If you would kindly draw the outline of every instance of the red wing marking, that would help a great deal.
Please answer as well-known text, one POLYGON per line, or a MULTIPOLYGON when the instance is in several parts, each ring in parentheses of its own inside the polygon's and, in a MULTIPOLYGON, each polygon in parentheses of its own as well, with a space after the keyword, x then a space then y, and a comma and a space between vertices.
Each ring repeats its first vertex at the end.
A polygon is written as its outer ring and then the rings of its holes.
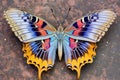
POLYGON ((43 20, 40 20, 36 23, 34 24, 39 27, 37 28, 39 29, 40 27, 40 30, 43 23, 43 20))
POLYGON ((77 24, 79 29, 83 27, 85 24, 83 23, 79 20, 77 20, 77 24))
POLYGON ((50 49, 50 39, 46 39, 44 43, 42 44, 42 48, 46 50, 48 50, 49 47, 50 49))

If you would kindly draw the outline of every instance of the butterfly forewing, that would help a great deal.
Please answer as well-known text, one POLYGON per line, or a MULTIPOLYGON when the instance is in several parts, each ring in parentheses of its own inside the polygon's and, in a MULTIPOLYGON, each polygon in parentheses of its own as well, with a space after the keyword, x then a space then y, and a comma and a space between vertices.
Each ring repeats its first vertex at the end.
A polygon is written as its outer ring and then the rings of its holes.
POLYGON ((53 35, 56 30, 54 27, 47 22, 41 18, 39 18, 26 12, 15 9, 9 9, 9 10, 5 12, 5 17, 10 25, 13 31, 18 38, 23 42, 28 42, 35 41, 41 39, 45 39, 50 37, 53 36, 53 35))
POLYGON ((76 20, 78 21, 73 22, 73 24, 65 29, 65 31, 67 34, 68 35, 69 35, 74 38, 76 38, 80 40, 83 40, 92 42, 96 42, 100 41, 100 40, 104 35, 105 33, 108 29, 114 20, 116 16, 115 13, 109 10, 104 10, 100 11, 97 12, 93 13, 92 13, 83 17, 83 18, 76 20), (72 35, 74 36, 71 36, 72 35))

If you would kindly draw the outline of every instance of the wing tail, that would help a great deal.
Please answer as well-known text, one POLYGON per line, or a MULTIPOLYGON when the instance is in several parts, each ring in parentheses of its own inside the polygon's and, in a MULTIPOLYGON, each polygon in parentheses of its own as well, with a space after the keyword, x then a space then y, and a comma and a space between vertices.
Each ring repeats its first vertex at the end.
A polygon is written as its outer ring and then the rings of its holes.
POLYGON ((82 66, 86 65, 84 64, 92 63, 93 62, 93 58, 96 54, 96 52, 94 51, 96 48, 96 44, 91 43, 91 44, 88 51, 86 53, 85 52, 83 56, 79 57, 76 59, 72 59, 71 62, 67 63, 72 65, 67 68, 71 68, 69 69, 74 70, 77 72, 77 78, 79 79, 80 78, 80 74, 82 66))
POLYGON ((84 64, 92 63, 93 61, 93 56, 94 58, 96 54, 95 49, 97 48, 96 43, 89 42, 78 40, 78 41, 74 43, 72 42, 68 42, 67 39, 70 40, 70 39, 66 37, 66 39, 64 41, 64 46, 65 60, 67 67, 71 69, 71 70, 75 70, 77 73, 77 78, 79 79, 80 78, 80 74, 82 66, 86 65, 84 64))

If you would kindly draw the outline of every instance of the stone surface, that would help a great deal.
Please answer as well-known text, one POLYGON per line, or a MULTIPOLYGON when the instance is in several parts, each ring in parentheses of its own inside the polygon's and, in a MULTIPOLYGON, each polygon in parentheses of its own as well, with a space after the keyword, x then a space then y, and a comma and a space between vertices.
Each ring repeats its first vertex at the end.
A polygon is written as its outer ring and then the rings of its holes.
MULTIPOLYGON (((0 80, 37 80, 37 70, 34 66, 26 64, 26 60, 23 56, 23 53, 21 49, 22 48, 22 44, 15 36, 11 30, 9 26, 5 20, 3 14, 4 11, 10 8, 17 8, 23 10, 24 10, 38 16, 42 17, 57 28, 59 24, 56 21, 54 17, 53 19, 50 9, 51 8, 53 9, 57 19, 60 21, 63 21, 69 8, 71 7, 71 10, 68 17, 65 21, 63 27, 69 26, 73 21, 83 16, 84 15, 97 10, 106 9, 110 9, 114 11, 117 15, 115 22, 114 22, 109 30, 103 38, 98 44, 97 42, 98 47, 96 51, 97 53, 96 58, 95 58, 93 63, 91 64, 85 65, 82 69, 81 76, 80 80, 120 80, 120 30, 120 0, 1 0, 0 5, 0 55, 0 80)), ((66 68, 64 61, 64 58, 62 61, 58 61, 58 59, 56 59, 56 63, 53 69, 49 70, 48 72, 44 72, 42 75, 42 80, 75 80, 76 78, 76 72, 70 70, 66 68)))

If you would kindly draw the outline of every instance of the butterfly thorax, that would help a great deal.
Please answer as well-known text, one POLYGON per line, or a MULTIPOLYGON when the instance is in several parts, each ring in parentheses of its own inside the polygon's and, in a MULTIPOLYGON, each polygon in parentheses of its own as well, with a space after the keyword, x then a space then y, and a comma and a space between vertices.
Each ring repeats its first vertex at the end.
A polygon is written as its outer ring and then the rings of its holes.
POLYGON ((58 28, 56 35, 57 35, 59 41, 62 40, 64 34, 63 27, 60 25, 58 28))

